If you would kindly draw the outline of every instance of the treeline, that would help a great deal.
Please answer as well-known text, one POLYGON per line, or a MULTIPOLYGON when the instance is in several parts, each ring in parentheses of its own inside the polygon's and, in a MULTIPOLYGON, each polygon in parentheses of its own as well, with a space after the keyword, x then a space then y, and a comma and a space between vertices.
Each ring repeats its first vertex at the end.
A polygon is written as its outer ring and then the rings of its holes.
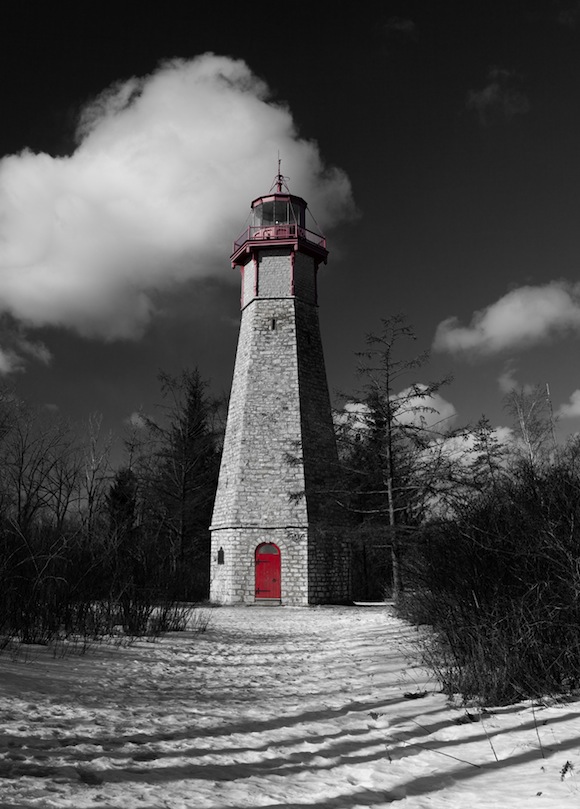
POLYGON ((407 550, 405 564, 409 588, 399 604, 403 613, 417 623, 426 623, 434 628, 425 647, 426 662, 435 670, 446 692, 497 704, 575 691, 580 685, 580 446, 576 440, 548 463, 533 465, 526 459, 512 458, 494 483, 461 499, 454 512, 445 518, 429 520, 413 538, 407 550))
POLYGON ((160 404, 154 415, 139 415, 127 438, 124 464, 114 470, 111 465, 111 437, 103 434, 99 417, 92 417, 84 431, 47 412, 35 412, 7 391, 0 402, 0 636, 5 644, 14 638, 31 644, 79 634, 97 637, 119 628, 133 635, 171 627, 178 602, 203 600, 208 595, 209 526, 218 472, 221 440, 217 404, 210 399, 204 382, 195 369, 176 377, 160 374, 160 404))
POLYGON ((413 334, 402 316, 383 321, 381 332, 368 337, 368 350, 360 354, 361 392, 347 404, 347 416, 338 421, 344 487, 335 494, 348 517, 353 557, 354 597, 393 597, 400 614, 427 628, 423 634, 425 662, 434 670, 446 692, 494 704, 574 690, 580 686, 580 438, 574 437, 564 446, 557 445, 550 402, 544 387, 514 389, 505 399, 506 414, 512 423, 510 435, 499 435, 484 417, 473 427, 454 429, 440 420, 437 410, 439 390, 445 382, 422 384, 403 381, 422 371, 427 355, 400 358, 413 334))
MULTIPOLYGON (((333 521, 338 509, 350 541, 353 597, 360 600, 392 598, 401 614, 425 627, 424 661, 435 671, 446 691, 494 704, 577 689, 580 682, 580 438, 571 439, 565 447, 556 444, 550 403, 543 388, 513 390, 505 402, 513 428, 508 441, 483 418, 473 427, 453 429, 446 419, 440 391, 448 381, 414 382, 415 375, 423 377, 427 355, 403 356, 415 334, 402 316, 384 320, 380 331, 367 337, 367 349, 359 354, 360 388, 336 417, 340 467, 334 490, 323 492, 333 521)), ((49 413, 35 413, 7 392, 0 400, 0 646, 13 640, 41 643, 68 636, 99 637, 118 630, 134 635, 177 627, 180 603, 205 600, 209 589, 209 529, 219 467, 225 409, 212 400, 197 371, 187 371, 177 378, 160 374, 160 403, 154 414, 139 414, 126 440, 124 462, 112 469, 110 440, 94 416, 81 431, 49 413)))

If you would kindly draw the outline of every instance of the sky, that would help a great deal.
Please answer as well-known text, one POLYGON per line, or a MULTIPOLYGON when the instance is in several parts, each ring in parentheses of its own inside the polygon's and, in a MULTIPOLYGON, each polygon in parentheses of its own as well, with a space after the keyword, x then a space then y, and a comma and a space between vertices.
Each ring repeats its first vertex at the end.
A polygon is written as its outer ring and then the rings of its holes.
POLYGON ((425 383, 451 375, 454 380, 441 391, 443 412, 453 426, 474 424, 484 413, 496 427, 510 424, 503 397, 516 387, 547 383, 561 438, 580 430, 580 377, 577 358, 580 333, 580 1, 563 0, 415 3, 314 4, 259 13, 244 4, 126 3, 114 5, 13 5, 3 13, 0 47, 0 377, 30 401, 81 422, 97 411, 119 436, 133 412, 152 409, 159 400, 158 371, 173 374, 197 366, 217 394, 229 392, 239 326, 239 276, 228 262, 233 240, 244 227, 251 200, 270 189, 280 155, 291 192, 304 197, 328 241, 330 258, 320 274, 320 315, 329 386, 336 402, 360 384, 355 353, 365 348, 365 335, 381 330, 381 319, 403 312, 418 338, 401 353, 430 350, 431 360, 414 381, 425 383))

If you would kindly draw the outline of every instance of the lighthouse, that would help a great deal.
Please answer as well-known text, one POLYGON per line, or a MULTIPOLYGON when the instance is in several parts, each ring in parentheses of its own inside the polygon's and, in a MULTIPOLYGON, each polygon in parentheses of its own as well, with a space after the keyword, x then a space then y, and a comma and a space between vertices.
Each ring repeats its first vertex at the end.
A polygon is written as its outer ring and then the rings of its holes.
POLYGON ((346 602, 349 596, 349 560, 335 503, 338 475, 338 461, 318 317, 318 271, 328 258, 325 238, 307 223, 307 202, 290 192, 280 170, 268 194, 252 200, 250 223, 234 243, 231 263, 241 274, 241 322, 218 485, 211 526, 210 600, 217 604, 300 605, 346 602))

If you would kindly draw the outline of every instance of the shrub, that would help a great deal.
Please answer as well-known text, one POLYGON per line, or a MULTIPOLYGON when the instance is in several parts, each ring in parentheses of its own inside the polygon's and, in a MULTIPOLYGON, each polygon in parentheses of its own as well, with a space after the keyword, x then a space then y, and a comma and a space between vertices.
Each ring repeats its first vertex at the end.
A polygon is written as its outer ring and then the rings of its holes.
POLYGON ((436 671, 446 692, 497 704, 569 690, 580 684, 580 480, 562 465, 538 474, 528 467, 521 467, 515 475, 490 492, 466 503, 456 519, 429 525, 417 540, 411 569, 407 572, 415 591, 400 604, 401 612, 415 622, 429 622, 434 631, 425 651, 427 663, 436 671))

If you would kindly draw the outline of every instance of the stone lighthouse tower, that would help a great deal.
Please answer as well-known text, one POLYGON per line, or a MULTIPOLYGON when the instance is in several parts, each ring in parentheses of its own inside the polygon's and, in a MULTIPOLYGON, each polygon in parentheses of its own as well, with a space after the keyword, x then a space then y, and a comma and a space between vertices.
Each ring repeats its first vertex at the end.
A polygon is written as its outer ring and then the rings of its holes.
POLYGON ((328 256, 324 237, 306 228, 306 201, 290 193, 280 173, 269 193, 251 202, 251 223, 235 242, 231 262, 241 270, 241 323, 218 487, 211 526, 211 600, 217 603, 301 605, 347 601, 349 593, 349 561, 331 497, 338 464, 318 318, 317 272, 328 256))

